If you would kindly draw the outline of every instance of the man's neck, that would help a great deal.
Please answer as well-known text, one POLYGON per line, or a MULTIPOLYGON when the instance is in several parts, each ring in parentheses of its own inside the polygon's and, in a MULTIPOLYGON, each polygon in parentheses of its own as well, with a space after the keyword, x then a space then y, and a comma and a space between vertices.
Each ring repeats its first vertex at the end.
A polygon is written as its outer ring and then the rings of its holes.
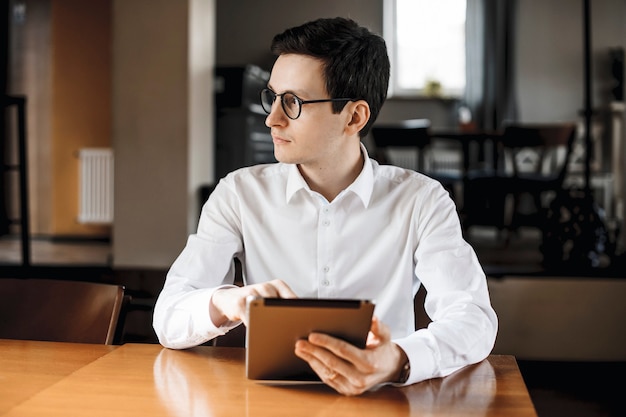
POLYGON ((326 166, 308 166, 298 165, 301 174, 311 189, 319 193, 326 198, 328 202, 332 201, 356 179, 362 170, 364 161, 360 146, 359 145, 358 151, 341 157, 341 163, 334 164, 326 166))

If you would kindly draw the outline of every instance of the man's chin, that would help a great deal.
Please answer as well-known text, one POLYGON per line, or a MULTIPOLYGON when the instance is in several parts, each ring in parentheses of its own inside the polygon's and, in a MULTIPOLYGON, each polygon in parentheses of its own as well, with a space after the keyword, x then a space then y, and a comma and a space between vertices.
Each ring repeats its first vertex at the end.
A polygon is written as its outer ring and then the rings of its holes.
POLYGON ((290 158, 289 156, 279 152, 274 152, 274 156, 276 160, 276 161, 287 164, 293 164, 298 162, 293 158, 290 158))

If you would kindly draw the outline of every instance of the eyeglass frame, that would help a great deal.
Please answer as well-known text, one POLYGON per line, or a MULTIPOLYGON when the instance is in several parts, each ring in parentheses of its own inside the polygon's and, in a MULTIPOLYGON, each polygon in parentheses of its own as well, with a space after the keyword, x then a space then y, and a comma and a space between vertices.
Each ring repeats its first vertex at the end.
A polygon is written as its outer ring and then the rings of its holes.
POLYGON ((265 88, 260 91, 260 96, 261 106, 268 116, 271 112, 271 108, 276 100, 276 99, 280 97, 281 108, 287 117, 292 120, 296 120, 300 117, 303 105, 308 104, 328 102, 351 101, 355 101, 358 99, 350 98, 334 98, 326 99, 304 100, 299 97, 295 94, 291 92, 286 92, 278 94, 269 88, 265 88), (299 104, 298 110, 298 114, 294 117, 290 116, 285 108, 283 97, 288 94, 293 96, 299 104), (272 93, 274 97, 271 104, 269 111, 264 107, 263 96, 266 91, 272 93))

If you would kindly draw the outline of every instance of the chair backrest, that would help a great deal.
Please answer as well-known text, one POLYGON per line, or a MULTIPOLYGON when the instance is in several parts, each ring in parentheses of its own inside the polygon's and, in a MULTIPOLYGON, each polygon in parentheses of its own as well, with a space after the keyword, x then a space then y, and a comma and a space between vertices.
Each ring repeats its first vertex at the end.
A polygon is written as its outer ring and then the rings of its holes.
POLYGON ((0 338, 103 344, 113 344, 116 329, 124 297, 124 287, 119 285, 48 279, 20 279, 0 278, 0 338))
POLYGON ((430 133, 429 135, 430 121, 427 119, 411 119, 390 123, 379 123, 372 126, 372 135, 376 149, 374 156, 380 163, 387 163, 396 165, 415 170, 422 170, 424 167, 424 153, 425 149, 430 143, 430 133))
POLYGON ((557 180, 562 184, 566 176, 568 163, 572 155, 573 147, 576 134, 576 125, 572 123, 554 123, 550 124, 516 125, 512 124, 506 125, 500 143, 502 154, 504 158, 504 168, 509 170, 513 176, 533 176, 538 179, 543 178, 557 180))

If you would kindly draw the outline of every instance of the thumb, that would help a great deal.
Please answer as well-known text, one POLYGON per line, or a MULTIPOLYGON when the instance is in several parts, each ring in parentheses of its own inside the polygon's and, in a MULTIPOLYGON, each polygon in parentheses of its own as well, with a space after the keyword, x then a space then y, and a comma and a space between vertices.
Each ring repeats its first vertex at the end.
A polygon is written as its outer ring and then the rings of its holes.
POLYGON ((371 328, 370 329, 367 340, 366 345, 368 348, 377 346, 391 339, 391 335, 390 330, 384 323, 380 322, 378 318, 374 316, 372 320, 371 328))

